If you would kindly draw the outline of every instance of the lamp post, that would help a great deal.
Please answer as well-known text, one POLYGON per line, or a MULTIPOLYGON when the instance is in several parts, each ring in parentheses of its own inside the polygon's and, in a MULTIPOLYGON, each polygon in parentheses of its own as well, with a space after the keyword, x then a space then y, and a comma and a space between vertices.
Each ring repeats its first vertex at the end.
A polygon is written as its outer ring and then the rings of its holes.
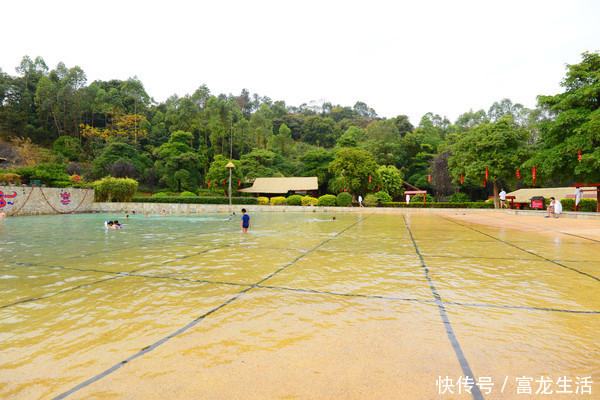
POLYGON ((232 173, 232 169, 236 168, 235 167, 235 165, 230 161, 226 166, 226 167, 229 171, 229 204, 231 207, 232 203, 232 197, 231 193, 232 187, 231 183, 232 173))

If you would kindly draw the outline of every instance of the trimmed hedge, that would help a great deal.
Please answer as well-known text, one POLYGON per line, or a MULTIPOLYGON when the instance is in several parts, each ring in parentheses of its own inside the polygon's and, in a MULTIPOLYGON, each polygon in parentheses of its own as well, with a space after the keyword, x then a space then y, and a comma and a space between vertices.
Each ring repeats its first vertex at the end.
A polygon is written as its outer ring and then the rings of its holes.
POLYGON ((275 196, 270 199, 270 204, 273 205, 285 205, 287 200, 285 197, 281 196, 275 196))
POLYGON ((448 208, 458 208, 485 209, 494 209, 494 203, 478 202, 450 203, 427 203, 423 204, 421 199, 421 202, 417 203, 413 203, 407 204, 404 202, 390 202, 382 203, 383 207, 410 208, 441 208, 439 209, 448 208))
POLYGON ((380 199, 383 203, 388 202, 392 202, 392 198, 387 192, 383 191, 379 191, 373 194, 378 199, 380 199))
POLYGON ((301 206, 302 204, 302 196, 300 195, 292 195, 287 198, 287 205, 294 206, 301 206))
POLYGON ((307 195, 307 196, 302 197, 302 206, 313 206, 317 205, 318 201, 318 199, 307 195))
POLYGON ((109 176, 97 181, 93 182, 92 185, 95 190, 95 195, 96 201, 102 202, 111 201, 127 202, 131 200, 137 190, 138 182, 129 178, 114 178, 109 176))
POLYGON ((336 206, 336 200, 337 200, 336 196, 328 194, 325 195, 321 196, 320 196, 317 201, 317 206, 336 206))
MULTIPOLYGON (((579 211, 586 212, 597 212, 597 200, 593 199, 581 199, 578 207, 579 211)), ((571 198, 566 198, 561 200, 560 201, 564 211, 574 211, 575 205, 575 199, 571 198)))
POLYGON ((198 196, 194 193, 189 191, 184 191, 179 195, 182 197, 196 197, 198 196))
MULTIPOLYGON (((423 204, 423 196, 422 194, 418 194, 416 195, 412 195, 410 201, 411 205, 413 203, 419 203, 423 204)), ((435 201, 433 197, 428 193, 426 194, 425 195, 425 202, 428 203, 434 203, 435 201)))
MULTIPOLYGON (((135 197, 131 199, 131 202, 156 203, 194 204, 229 204, 229 197, 180 197, 166 196, 164 197, 135 197)), ((250 205, 259 204, 257 198, 251 197, 232 197, 232 204, 243 204, 250 205)))
POLYGON ((339 206, 343 207, 347 207, 351 206, 352 202, 352 196, 350 193, 346 192, 342 192, 337 195, 336 204, 339 206))
POLYGON ((364 199, 363 202, 364 206, 370 207, 374 207, 377 206, 378 200, 378 198, 373 194, 367 194, 364 199))

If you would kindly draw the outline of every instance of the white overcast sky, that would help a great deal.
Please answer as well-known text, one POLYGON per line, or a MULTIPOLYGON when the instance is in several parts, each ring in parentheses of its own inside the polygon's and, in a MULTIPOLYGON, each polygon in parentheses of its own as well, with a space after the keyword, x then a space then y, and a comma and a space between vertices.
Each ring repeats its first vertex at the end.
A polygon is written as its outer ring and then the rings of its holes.
POLYGON ((12 75, 24 55, 43 57, 52 70, 60 60, 70 67, 78 65, 85 71, 89 83, 95 80, 125 79, 137 75, 155 101, 163 101, 173 94, 184 96, 205 83, 213 93, 239 94, 244 89, 296 106, 313 100, 351 106, 357 101, 365 102, 384 118, 404 114, 417 126, 422 115, 429 112, 446 116, 452 121, 468 110, 489 109, 493 102, 507 98, 531 108, 536 107, 536 95, 560 93, 566 65, 580 63, 582 51, 600 51, 600 1, 509 0, 333 1, 324 0, 228 1, 147 1, 129 0, 78 1, 3 0, 1 10, 0 69, 12 75))

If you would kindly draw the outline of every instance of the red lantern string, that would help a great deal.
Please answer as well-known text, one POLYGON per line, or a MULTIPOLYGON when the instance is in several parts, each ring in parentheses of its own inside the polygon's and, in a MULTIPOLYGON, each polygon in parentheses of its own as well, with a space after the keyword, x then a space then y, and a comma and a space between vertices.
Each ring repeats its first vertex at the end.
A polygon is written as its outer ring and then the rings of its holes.
POLYGON ((460 181, 461 185, 462 185, 464 181, 464 177, 461 173, 460 177, 460 181))
POLYGON ((520 171, 518 170, 516 170, 516 175, 518 179, 521 179, 520 171))
POLYGON ((431 182, 431 175, 428 175, 428 181, 431 182))
POLYGON ((487 168, 485 170, 485 178, 487 179, 489 175, 489 172, 487 168))
POLYGON ((378 192, 380 189, 380 187, 378 185, 377 188, 378 192))
POLYGON ((238 186, 242 185, 241 184, 241 180, 239 178, 238 180, 238 186))
POLYGON ((578 162, 581 162, 582 158, 582 152, 580 151, 576 154, 578 154, 578 162))
POLYGON ((483 187, 486 187, 486 180, 484 177, 483 183, 483 187))
POLYGON ((223 179, 223 184, 226 184, 226 179, 223 179))
POLYGON ((370 174, 369 177, 369 183, 371 183, 372 179, 370 174))

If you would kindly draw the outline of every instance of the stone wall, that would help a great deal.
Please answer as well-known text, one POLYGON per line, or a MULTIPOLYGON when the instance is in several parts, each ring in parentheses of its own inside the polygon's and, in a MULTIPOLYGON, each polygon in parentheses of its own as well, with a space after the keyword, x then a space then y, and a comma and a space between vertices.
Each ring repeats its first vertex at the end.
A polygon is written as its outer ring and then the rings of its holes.
POLYGON ((64 188, 29 187, 15 186, 0 186, 0 210, 4 211, 7 216, 58 214, 76 212, 91 212, 94 199, 94 189, 64 188))

